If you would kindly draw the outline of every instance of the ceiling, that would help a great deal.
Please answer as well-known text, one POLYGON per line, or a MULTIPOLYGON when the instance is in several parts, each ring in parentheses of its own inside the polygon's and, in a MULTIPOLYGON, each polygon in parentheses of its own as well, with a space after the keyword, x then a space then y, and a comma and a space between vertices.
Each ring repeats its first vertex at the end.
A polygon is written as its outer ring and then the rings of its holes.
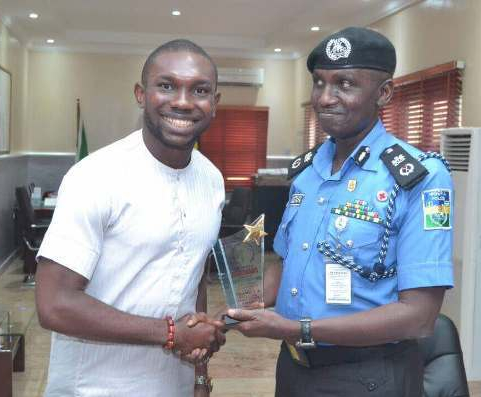
POLYGON ((54 51, 76 51, 145 54, 163 42, 181 37, 190 39, 205 48, 211 55, 220 57, 263 58, 294 59, 306 53, 326 34, 346 26, 365 26, 421 0, 112 0, 0 0, 0 13, 3 22, 19 40, 32 49, 54 51), (38 19, 33 20, 27 16, 32 12, 39 14, 38 19), (181 16, 172 16, 172 10, 181 10, 181 16), (55 38, 55 44, 46 44, 46 38, 55 38), (320 26, 320 31, 312 32, 310 26, 320 26), (281 52, 275 53, 274 48, 282 48, 281 52))

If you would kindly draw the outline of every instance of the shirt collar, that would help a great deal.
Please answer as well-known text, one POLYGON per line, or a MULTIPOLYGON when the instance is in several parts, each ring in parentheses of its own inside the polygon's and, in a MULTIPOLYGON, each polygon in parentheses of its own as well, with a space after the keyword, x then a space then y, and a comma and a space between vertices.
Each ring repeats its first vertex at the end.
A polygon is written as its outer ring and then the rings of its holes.
MULTIPOLYGON (((350 157, 354 163, 354 158, 360 147, 365 146, 370 147, 370 155, 368 159, 361 167, 364 170, 377 172, 380 165, 379 158, 382 152, 385 148, 385 139, 387 133, 380 119, 377 122, 371 130, 358 145, 354 150, 349 157, 350 157)), ((316 172, 325 180, 331 177, 332 162, 335 152, 335 143, 330 138, 321 145, 316 154, 313 161, 313 166, 316 172)))
POLYGON ((313 168, 325 181, 331 177, 332 161, 335 153, 335 143, 331 139, 327 139, 319 148, 313 160, 313 168))

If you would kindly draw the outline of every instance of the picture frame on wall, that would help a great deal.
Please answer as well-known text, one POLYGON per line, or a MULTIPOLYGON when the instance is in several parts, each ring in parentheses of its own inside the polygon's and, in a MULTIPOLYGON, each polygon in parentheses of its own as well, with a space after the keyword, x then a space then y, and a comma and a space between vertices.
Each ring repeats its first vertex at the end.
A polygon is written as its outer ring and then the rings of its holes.
POLYGON ((10 153, 10 136, 11 114, 11 105, 12 83, 11 73, 7 70, 0 66, 0 154, 10 153))

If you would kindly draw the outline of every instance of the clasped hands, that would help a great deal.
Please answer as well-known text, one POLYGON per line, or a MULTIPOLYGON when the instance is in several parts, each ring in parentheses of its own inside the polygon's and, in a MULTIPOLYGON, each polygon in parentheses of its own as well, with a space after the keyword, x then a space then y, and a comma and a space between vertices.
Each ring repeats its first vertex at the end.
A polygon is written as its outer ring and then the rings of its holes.
POLYGON ((248 337, 264 337, 274 339, 282 339, 294 344, 298 337, 298 323, 285 318, 273 311, 264 309, 262 303, 248 309, 234 309, 226 308, 211 317, 204 313, 198 313, 184 316, 176 322, 175 349, 184 360, 197 364, 207 360, 224 345, 226 340, 225 333, 227 329, 222 318, 226 315, 240 321, 237 325, 230 327, 230 329, 236 330, 248 337))
POLYGON ((225 325, 224 321, 208 316, 206 313, 201 312, 193 314, 187 314, 175 322, 174 351, 179 354, 181 359, 195 364, 199 364, 205 362, 225 344, 226 339, 225 334, 225 325))

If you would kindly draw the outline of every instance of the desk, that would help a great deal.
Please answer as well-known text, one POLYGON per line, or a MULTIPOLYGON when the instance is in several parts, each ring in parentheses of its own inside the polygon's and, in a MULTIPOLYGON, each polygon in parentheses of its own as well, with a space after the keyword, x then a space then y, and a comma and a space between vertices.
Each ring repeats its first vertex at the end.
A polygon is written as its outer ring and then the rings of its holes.
POLYGON ((38 217, 45 218, 51 217, 55 209, 56 203, 56 199, 48 198, 46 198, 39 203, 37 204, 32 204, 35 213, 38 217))
POLYGON ((25 339, 23 334, 17 333, 11 333, 13 330, 10 321, 10 317, 8 311, 0 311, 0 397, 13 397, 13 384, 12 380, 13 372, 23 372, 25 369, 25 339))

